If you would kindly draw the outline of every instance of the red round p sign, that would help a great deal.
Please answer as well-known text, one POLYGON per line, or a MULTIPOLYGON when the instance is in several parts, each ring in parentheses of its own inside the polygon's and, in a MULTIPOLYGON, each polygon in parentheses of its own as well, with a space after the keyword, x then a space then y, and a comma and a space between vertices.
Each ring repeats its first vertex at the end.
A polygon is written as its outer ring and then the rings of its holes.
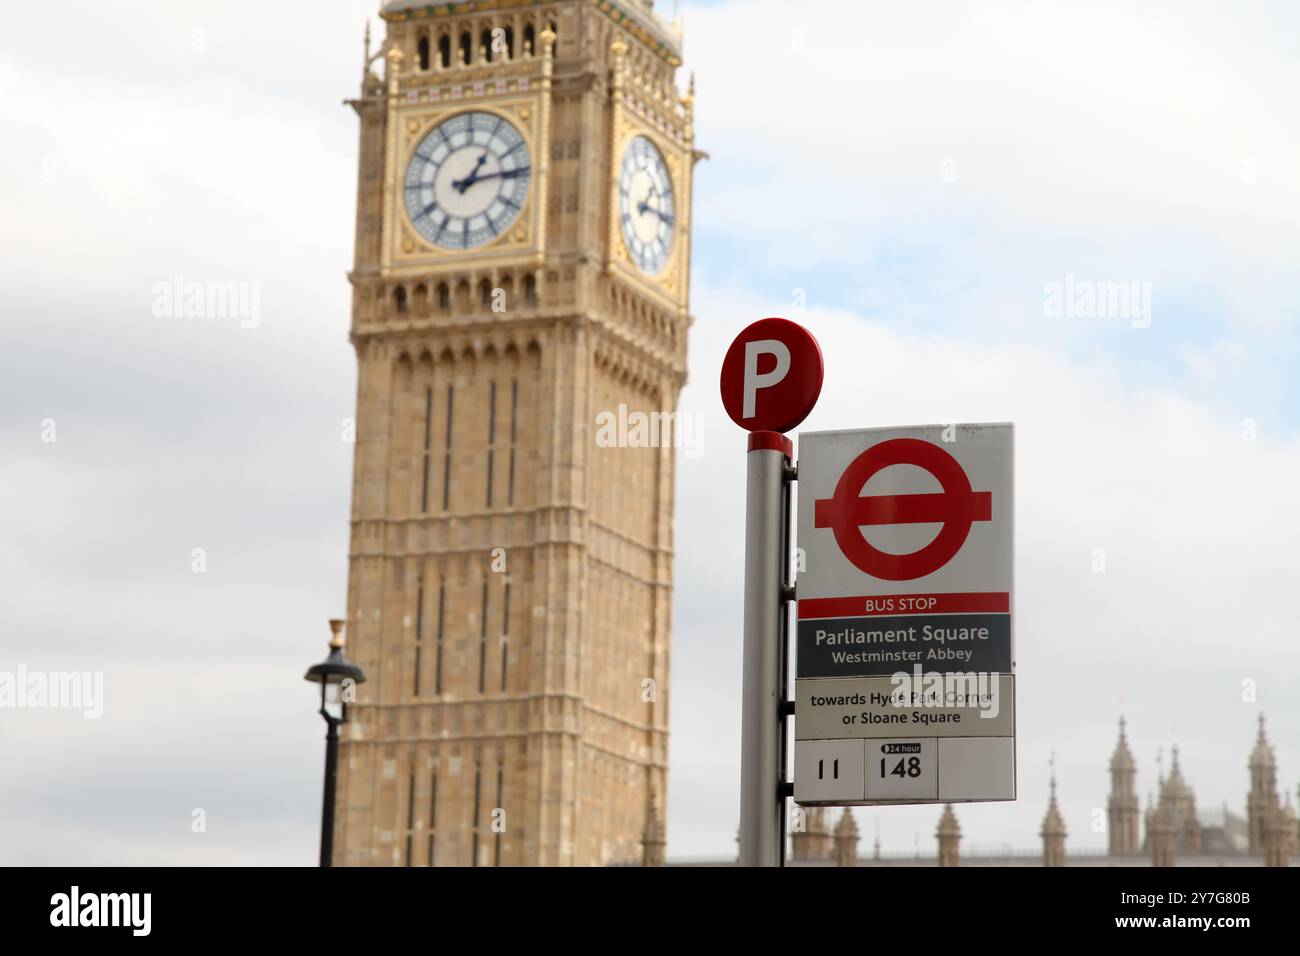
POLYGON ((773 317, 760 320, 748 326, 734 340, 723 361, 720 383, 722 401, 727 413, 739 426, 750 431, 786 432, 802 422, 815 406, 823 381, 823 361, 819 346, 810 332, 798 324, 782 318, 773 317))

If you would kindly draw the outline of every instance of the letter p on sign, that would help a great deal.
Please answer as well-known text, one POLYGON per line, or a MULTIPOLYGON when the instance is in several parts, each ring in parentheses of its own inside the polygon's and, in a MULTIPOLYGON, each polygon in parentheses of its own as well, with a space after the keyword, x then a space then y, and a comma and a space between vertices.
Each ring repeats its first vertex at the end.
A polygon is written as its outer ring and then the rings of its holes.
POLYGON ((724 359, 720 383, 723 404, 732 420, 745 430, 785 432, 801 423, 815 405, 823 380, 823 362, 819 346, 810 332, 794 322, 775 317, 762 319, 743 330, 732 343, 724 359))
POLYGON ((790 370, 790 351, 784 343, 776 339, 745 342, 743 419, 750 420, 755 418, 757 391, 762 388, 774 386, 781 382, 790 370), (769 372, 760 374, 758 371, 759 359, 761 355, 771 355, 776 357, 775 367, 769 372))

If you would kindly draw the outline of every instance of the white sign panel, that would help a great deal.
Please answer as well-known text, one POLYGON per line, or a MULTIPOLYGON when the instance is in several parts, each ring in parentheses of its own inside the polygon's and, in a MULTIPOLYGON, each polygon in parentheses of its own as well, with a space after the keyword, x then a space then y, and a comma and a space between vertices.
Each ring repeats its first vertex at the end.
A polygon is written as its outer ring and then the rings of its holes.
POLYGON ((795 800, 804 805, 946 802, 1015 799, 1015 664, 1012 628, 1013 542, 1013 425, 980 424, 808 433, 799 435, 795 800))

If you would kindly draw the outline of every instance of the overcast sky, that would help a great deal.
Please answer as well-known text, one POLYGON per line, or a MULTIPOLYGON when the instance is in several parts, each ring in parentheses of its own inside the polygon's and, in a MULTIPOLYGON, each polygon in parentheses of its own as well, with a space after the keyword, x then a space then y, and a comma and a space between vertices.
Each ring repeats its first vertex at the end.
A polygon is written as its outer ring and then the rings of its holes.
MULTIPOLYGON (((1094 829, 1122 700, 1144 795, 1154 787, 1156 751, 1176 741, 1200 806, 1244 808, 1247 756, 1263 708, 1288 792, 1300 784, 1300 692, 1294 600, 1300 466, 1300 274, 1294 266, 1300 243, 1300 11, 1285 3, 993 4, 733 1, 685 4, 687 65, 697 73, 697 143, 711 154, 696 178, 691 379, 682 401, 702 422, 702 454, 679 461, 669 856, 731 854, 738 809, 743 441, 716 399, 720 357, 739 327, 771 313, 807 323, 827 354, 826 389, 805 430, 959 420, 1017 423, 1018 802, 958 807, 966 845, 1037 847, 1053 748, 1070 847, 1105 845, 1094 829), (1150 283, 1147 318, 1054 318, 1045 307, 1046 288, 1071 281, 1150 283)), ((15 6, 0 42, 3 340, 0 356, 0 669, 103 671, 103 717, 58 710, 0 710, 0 808, 0 861, 8 863, 314 863, 318 836, 322 725, 301 671, 325 652, 326 619, 344 612, 351 452, 339 424, 353 413, 356 361, 347 340, 358 124, 341 100, 356 93, 367 2, 68 2, 15 6), (175 277, 258 284, 260 320, 157 318, 153 287, 175 277)), ((932 850, 937 807, 857 810, 867 845, 878 819, 885 851, 932 850)))

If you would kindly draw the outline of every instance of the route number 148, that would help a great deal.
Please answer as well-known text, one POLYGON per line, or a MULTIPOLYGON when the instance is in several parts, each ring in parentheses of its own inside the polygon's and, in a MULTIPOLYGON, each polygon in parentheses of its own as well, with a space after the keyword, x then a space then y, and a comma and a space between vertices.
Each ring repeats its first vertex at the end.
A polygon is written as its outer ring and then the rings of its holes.
POLYGON ((934 740, 895 741, 868 743, 868 776, 865 796, 870 800, 934 800, 937 795, 937 763, 934 740))
POLYGON ((886 777, 887 773, 894 776, 915 778, 920 776, 922 772, 919 757, 913 756, 906 758, 900 758, 891 770, 886 771, 886 764, 887 758, 882 757, 880 761, 880 775, 882 779, 886 777))

